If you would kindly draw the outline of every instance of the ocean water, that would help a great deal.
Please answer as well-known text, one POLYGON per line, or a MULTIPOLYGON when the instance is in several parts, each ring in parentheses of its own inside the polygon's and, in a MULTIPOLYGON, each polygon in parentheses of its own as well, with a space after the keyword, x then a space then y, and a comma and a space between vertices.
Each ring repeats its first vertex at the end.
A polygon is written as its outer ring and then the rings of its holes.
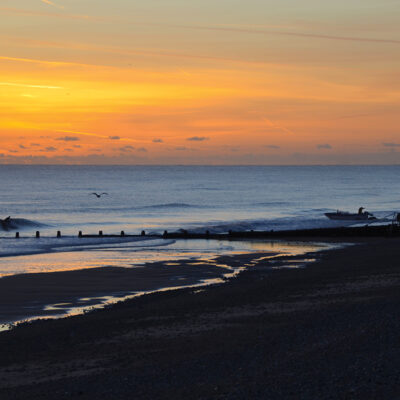
POLYGON ((54 235, 58 229, 67 235, 76 235, 80 229, 85 233, 97 233, 100 229, 106 233, 138 233, 142 230, 151 233, 179 230, 224 232, 230 230, 259 229, 291 229, 329 226, 333 224, 322 214, 339 209, 355 211, 362 205, 369 211, 381 216, 400 209, 400 188, 398 181, 400 174, 400 166, 292 166, 284 167, 260 166, 17 166, 1 165, 0 170, 0 181, 2 185, 0 200, 0 218, 13 217, 13 226, 9 232, 0 227, 0 236, 5 237, 13 236, 16 229, 29 236, 38 229, 45 235, 54 235), (99 199, 92 192, 108 192, 99 199))

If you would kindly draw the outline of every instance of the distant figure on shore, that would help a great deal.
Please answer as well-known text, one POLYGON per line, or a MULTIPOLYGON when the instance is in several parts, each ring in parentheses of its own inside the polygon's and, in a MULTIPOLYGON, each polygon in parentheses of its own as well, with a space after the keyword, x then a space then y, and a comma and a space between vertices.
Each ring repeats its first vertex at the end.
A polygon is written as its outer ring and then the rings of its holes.
POLYGON ((361 215, 363 214, 364 207, 360 207, 358 211, 358 214, 361 215))
POLYGON ((103 195, 108 195, 108 193, 104 192, 99 194, 95 192, 94 192, 90 194, 97 196, 95 197, 99 198, 103 195))
POLYGON ((5 230, 9 230, 11 221, 11 217, 9 216, 4 219, 0 220, 1 225, 4 231, 5 230))

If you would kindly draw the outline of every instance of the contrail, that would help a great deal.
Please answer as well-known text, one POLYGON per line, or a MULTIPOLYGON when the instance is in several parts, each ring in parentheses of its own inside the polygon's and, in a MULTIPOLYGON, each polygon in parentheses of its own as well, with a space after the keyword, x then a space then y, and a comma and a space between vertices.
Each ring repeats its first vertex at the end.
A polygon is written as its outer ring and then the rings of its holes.
MULTIPOLYGON (((258 66, 261 65, 279 65, 283 67, 285 65, 267 62, 242 60, 232 58, 192 54, 188 53, 168 52, 136 50, 126 50, 118 48, 107 47, 91 46, 58 43, 39 41, 33 41, 25 40, 25 43, 40 44, 44 46, 59 48, 85 49, 90 51, 95 50, 99 50, 107 53, 148 57, 181 58, 216 61, 242 64, 258 66)), ((34 59, 0 56, 0 60, 19 61, 19 62, 36 63, 57 66, 65 66, 69 65, 89 67, 114 67, 119 68, 118 66, 94 64, 85 64, 72 62, 54 61, 50 61, 34 59)))
MULTIPOLYGON (((68 133, 80 135, 96 137, 105 139, 109 139, 111 135, 103 135, 95 133, 69 130, 58 130, 55 132, 60 133, 68 133)), ((152 141, 146 140, 142 140, 127 138, 121 138, 118 140, 122 141, 126 141, 144 143, 152 143, 152 141)))
POLYGON ((373 43, 400 44, 400 40, 392 39, 367 38, 347 36, 331 35, 315 33, 305 33, 288 31, 256 29, 246 28, 226 27, 220 26, 182 25, 176 25, 158 24, 158 25, 182 28, 184 29, 199 30, 221 31, 253 34, 272 35, 288 36, 304 38, 319 39, 342 41, 364 42, 373 43))
POLYGON ((53 6, 57 8, 63 9, 64 7, 60 5, 58 5, 49 0, 41 0, 41 2, 46 4, 49 5, 53 6))
POLYGON ((83 132, 79 131, 65 130, 58 130, 55 132, 62 133, 69 133, 82 135, 89 136, 97 137, 102 138, 108 138, 108 136, 104 135, 97 134, 95 133, 83 132))
POLYGON ((70 66, 91 67, 96 67, 100 65, 92 64, 86 64, 71 62, 56 61, 52 61, 33 59, 15 57, 1 56, 0 55, 0 60, 13 61, 29 63, 33 63, 47 65, 57 67, 66 66, 70 66))
POLYGON ((279 125, 276 123, 267 118, 264 117, 263 120, 267 122, 271 127, 278 129, 286 133, 293 134, 294 134, 294 132, 283 126, 279 125))
POLYGON ((49 12, 33 11, 13 8, 7 7, 0 7, 0 12, 2 12, 20 15, 25 15, 35 17, 53 17, 65 19, 91 20, 97 21, 101 21, 105 20, 104 18, 88 16, 89 15, 78 15, 70 14, 55 12, 49 12))
POLYGON ((24 84, 9 82, 0 82, 1 87, 2 86, 6 86, 25 87, 30 88, 49 89, 63 89, 63 87, 55 86, 38 85, 28 84, 24 84))

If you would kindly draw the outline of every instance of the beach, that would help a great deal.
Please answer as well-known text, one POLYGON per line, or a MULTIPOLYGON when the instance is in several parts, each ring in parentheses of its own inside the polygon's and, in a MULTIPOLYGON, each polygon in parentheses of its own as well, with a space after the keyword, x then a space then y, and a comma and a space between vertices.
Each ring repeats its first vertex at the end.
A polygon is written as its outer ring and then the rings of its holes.
MULTIPOLYGON (((241 268, 236 262, 225 257, 219 257, 217 261, 215 258, 196 260, 191 259, 170 261, 157 261, 129 268, 111 266, 54 272, 17 274, 0 278, 0 323, 4 324, 43 317, 57 317, 77 314, 131 297, 164 290, 171 290, 182 287, 196 287, 223 282, 227 278, 240 272, 241 268)), ((257 253, 247 255, 246 259, 247 263, 260 258, 274 257, 275 253, 257 253)))
POLYGON ((257 1, 1 0, 0 11, 2 18, 0 65, 0 400, 249 400, 400 400, 400 150, 399 117, 400 96, 399 1, 353 0, 327 2, 315 0, 257 1))
MULTIPOLYGON (((400 287, 400 273, 398 267, 400 243, 398 239, 371 238, 343 248, 306 255, 317 260, 299 268, 274 268, 270 258, 257 257, 253 254, 220 256, 218 262, 238 265, 251 264, 244 272, 224 283, 203 287, 186 288, 145 295, 79 316, 54 320, 35 321, 0 334, 0 395, 2 399, 104 398, 125 399, 134 397, 144 399, 164 398, 231 399, 261 398, 326 399, 370 399, 397 398, 400 394, 400 347, 398 343, 400 287)), ((283 265, 296 256, 287 256, 278 265, 283 265)))
MULTIPOLYGON (((49 250, 45 253, 0 258, 0 332, 18 323, 39 318, 56 318, 80 314, 88 311, 131 298, 159 291, 163 291, 186 287, 198 287, 225 282, 260 260, 270 259, 271 265, 279 260, 284 260, 284 267, 295 267, 308 261, 302 257, 311 252, 318 252, 333 246, 333 244, 313 243, 254 239, 250 240, 222 239, 212 240, 186 239, 174 240, 146 237, 137 243, 136 237, 123 239, 129 241, 113 243, 108 241, 120 238, 97 237, 93 239, 84 237, 79 239, 80 247, 49 250), (246 254, 247 261, 239 262, 229 256, 246 254), (93 250, 89 244, 91 240, 95 240, 97 244, 93 250), (151 247, 143 247, 142 243, 153 243, 151 247)), ((70 242, 72 238, 64 238, 58 241, 70 242)))

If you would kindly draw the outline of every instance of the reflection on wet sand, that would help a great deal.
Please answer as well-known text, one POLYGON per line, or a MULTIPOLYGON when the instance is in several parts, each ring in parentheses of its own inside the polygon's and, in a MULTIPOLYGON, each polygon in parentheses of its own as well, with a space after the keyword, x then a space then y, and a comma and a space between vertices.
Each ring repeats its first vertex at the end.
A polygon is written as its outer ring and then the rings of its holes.
MULTIPOLYGON (((52 318, 81 314, 100 307, 130 298, 158 291, 171 290, 186 287, 196 287, 220 283, 235 276, 245 269, 262 267, 277 268, 298 268, 314 260, 312 256, 301 256, 328 248, 328 245, 269 242, 242 242, 208 243, 192 241, 177 242, 174 249, 155 252, 150 250, 148 255, 143 252, 126 251, 122 253, 114 249, 29 256, 31 268, 23 265, 21 269, 27 268, 29 273, 3 277, 0 281, 0 320, 3 330, 9 328, 7 323, 43 317, 52 318), (40 271, 58 271, 56 272, 38 272, 40 271)), ((19 262, 23 264, 29 262, 20 256, 19 262)))

